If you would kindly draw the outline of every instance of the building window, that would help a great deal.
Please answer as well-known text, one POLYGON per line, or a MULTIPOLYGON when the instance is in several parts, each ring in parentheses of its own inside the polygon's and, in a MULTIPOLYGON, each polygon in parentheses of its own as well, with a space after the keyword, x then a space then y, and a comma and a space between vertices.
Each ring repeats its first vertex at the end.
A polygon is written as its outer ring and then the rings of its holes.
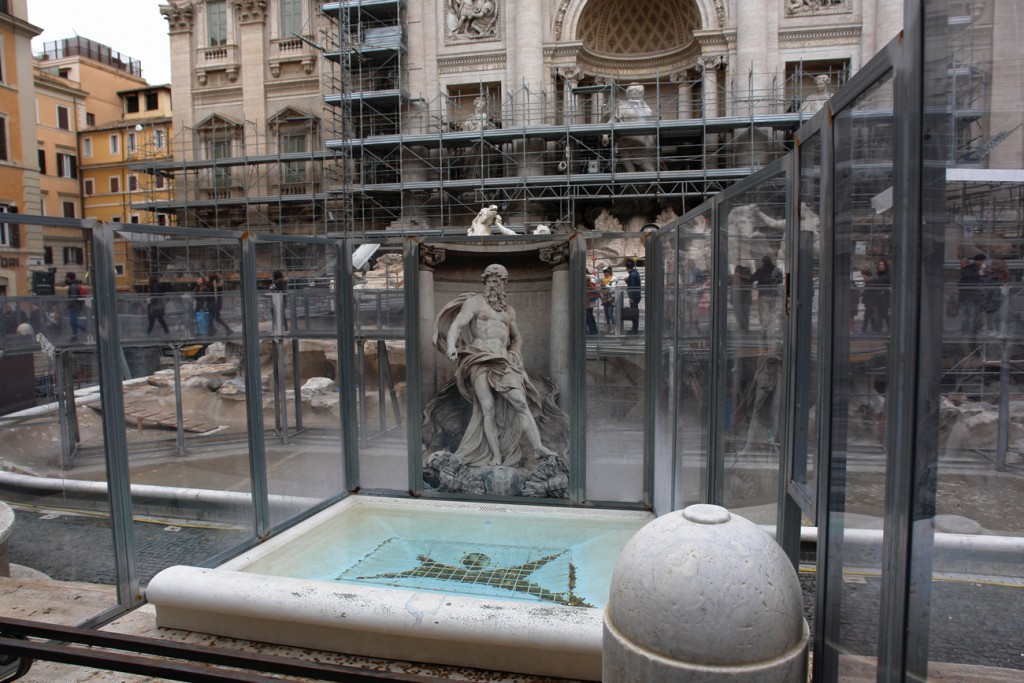
POLYGON ((0 160, 4 161, 8 161, 7 136, 7 117, 0 115, 0 160))
POLYGON ((159 190, 164 189, 165 185, 165 179, 163 175, 155 174, 153 182, 153 187, 159 190))
POLYGON ((137 113, 140 111, 139 104, 139 99, 138 95, 127 95, 125 99, 126 109, 127 113, 137 113))
POLYGON ((136 174, 129 174, 127 177, 127 188, 129 192, 134 192, 138 191, 138 179, 136 174))
POLYGON ((293 35, 301 35, 303 26, 302 15, 302 0, 281 0, 281 37, 287 37, 293 35))
POLYGON ((82 152, 84 158, 91 158, 93 154, 93 150, 92 139, 89 137, 87 137, 82 139, 82 152))
POLYGON ((57 153, 56 157, 57 165, 57 176, 63 178, 77 178, 77 160, 73 155, 62 153, 57 153))
POLYGON ((115 194, 120 193, 120 176, 111 176, 109 179, 109 185, 110 193, 115 194))
MULTIPOLYGON (((9 247, 18 247, 17 241, 17 227, 6 223, 0 223, 0 246, 9 247)), ((16 206, 8 204, 0 204, 0 213, 17 213, 16 206)))
POLYGON ((109 146, 111 155, 119 155, 119 135, 109 135, 109 146))
POLYGON ((86 196, 92 196, 94 193, 94 182, 92 178, 88 178, 83 181, 83 191, 86 196))
POLYGON ((89 126, 94 126, 95 124, 95 114, 91 113, 86 113, 86 124, 89 126))
MULTIPOLYGON (((287 184, 301 184, 306 182, 306 165, 305 161, 286 161, 284 165, 284 182, 287 184)), ((285 154, 306 152, 306 136, 303 134, 290 134, 286 133, 282 135, 281 146, 281 151, 285 154)))
POLYGON ((165 131, 157 129, 153 131, 153 140, 154 146, 156 150, 161 151, 165 148, 166 144, 166 135, 165 131))
POLYGON ((134 132, 128 132, 127 137, 126 145, 128 153, 133 153, 137 152, 137 134, 134 132))
POLYGON ((64 264, 69 265, 80 265, 84 263, 84 250, 79 247, 64 247, 63 250, 64 264))
POLYGON ((63 201, 62 204, 62 210, 64 218, 76 218, 76 207, 74 201, 63 201))
POLYGON ((148 93, 145 95, 146 105, 146 110, 151 111, 155 110, 159 108, 159 97, 158 93, 154 92, 152 93, 148 93))
MULTIPOLYGON (((210 157, 214 160, 229 158, 231 153, 231 142, 228 140, 215 140, 210 142, 210 157)), ((214 167, 214 187, 218 189, 230 188, 231 184, 231 171, 230 167, 214 167)))
POLYGON ((46 175, 46 154, 44 149, 38 149, 38 159, 39 171, 41 175, 46 175))
POLYGON ((56 110, 57 114, 57 127, 62 130, 70 130, 70 116, 68 108, 57 104, 56 110))
POLYGON ((53 265, 53 246, 44 246, 44 265, 53 265))
POLYGON ((207 20, 207 24, 209 39, 209 46, 218 46, 227 44, 227 9, 225 0, 211 0, 206 3, 207 20))
POLYGON ((140 215, 138 214, 131 214, 130 217, 130 223, 135 224, 139 224, 140 222, 140 215))
POLYGON ((167 226, 167 216, 164 214, 157 214, 156 219, 156 224, 162 226, 167 226))

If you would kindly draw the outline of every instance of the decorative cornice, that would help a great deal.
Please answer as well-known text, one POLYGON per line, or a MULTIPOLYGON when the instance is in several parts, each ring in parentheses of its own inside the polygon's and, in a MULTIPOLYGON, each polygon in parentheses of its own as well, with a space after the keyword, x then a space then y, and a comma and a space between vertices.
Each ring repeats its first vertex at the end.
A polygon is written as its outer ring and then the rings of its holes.
POLYGON ((470 71, 497 70, 506 68, 506 54, 504 50, 499 51, 442 57, 438 58, 438 71, 442 74, 460 73, 470 71))
POLYGON ((264 83, 264 92, 279 92, 301 90, 309 91, 309 95, 316 95, 321 91, 319 78, 297 78, 295 79, 288 79, 272 82, 268 81, 264 83))
POLYGON ((858 24, 848 24, 839 26, 819 27, 812 28, 806 27, 787 29, 783 29, 778 32, 780 45, 791 43, 813 43, 823 41, 829 41, 838 43, 859 42, 862 34, 862 27, 858 24))
POLYGON ((195 104, 202 104, 217 103, 241 101, 243 90, 239 85, 225 88, 210 88, 199 90, 194 90, 192 94, 192 99, 195 104))
POLYGON ((266 17, 266 0, 233 0, 233 3, 239 12, 240 23, 256 23, 263 22, 266 17))
POLYGON ((173 33, 188 32, 192 30, 193 12, 193 5, 190 1, 180 5, 171 4, 169 5, 161 5, 159 9, 161 13, 168 22, 169 26, 169 32, 173 33))

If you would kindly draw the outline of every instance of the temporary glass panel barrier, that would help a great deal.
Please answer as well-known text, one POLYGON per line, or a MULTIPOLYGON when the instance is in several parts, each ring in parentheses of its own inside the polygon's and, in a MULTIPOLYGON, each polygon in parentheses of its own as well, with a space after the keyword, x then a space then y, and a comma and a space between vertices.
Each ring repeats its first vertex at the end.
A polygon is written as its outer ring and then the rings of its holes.
POLYGON ((1024 475, 1020 426, 1024 320, 1024 292, 1020 284, 1024 254, 1021 226, 1024 213, 1024 179, 1020 66, 1024 57, 1024 15, 1015 3, 943 2, 927 2, 933 33, 925 50, 934 56, 936 73, 925 76, 924 100, 946 114, 942 123, 948 134, 944 150, 928 150, 945 163, 945 178, 926 217, 944 217, 945 235, 935 235, 944 266, 942 312, 941 339, 922 339, 922 343, 938 347, 939 373, 935 459, 916 492, 922 512, 933 517, 915 525, 912 561, 919 582, 916 597, 930 616, 927 632, 927 677, 968 679, 973 665, 1004 669, 973 669, 989 680, 1024 678, 1020 641, 1024 570, 1024 510, 1021 505, 1024 475), (983 639, 966 648, 967 633, 984 622, 983 639))
POLYGON ((264 409, 265 445, 271 524, 278 524, 324 500, 339 496, 345 491, 341 426, 341 413, 337 313, 333 284, 338 251, 336 242, 323 240, 267 240, 258 244, 256 262, 261 345, 261 374, 267 381, 264 394, 272 398, 264 409))
POLYGON ((359 447, 359 485, 364 489, 373 489, 405 491, 409 489, 408 449, 406 427, 406 324, 405 289, 406 277, 413 277, 404 271, 402 243, 381 243, 368 247, 361 243, 353 246, 354 254, 373 253, 364 258, 360 255, 354 278, 353 310, 355 325, 356 399, 354 403, 358 411, 359 447))
MULTIPOLYGON (((814 135, 801 142, 799 154, 799 205, 800 227, 796 242, 799 268, 795 274, 795 286, 793 311, 796 319, 796 338, 792 340, 799 352, 807 356, 796 362, 798 375, 793 385, 797 416, 797 429, 793 436, 795 457, 792 475, 792 480, 798 489, 800 502, 804 503, 804 512, 812 519, 816 488, 815 474, 818 457, 817 449, 819 420, 814 419, 820 414, 818 406, 819 372, 819 352, 822 347, 821 310, 821 231, 820 224, 822 153, 821 136, 814 135)), ((843 320, 849 318, 852 329, 864 282, 851 276, 848 304, 851 308, 849 315, 844 315, 843 320)))
POLYGON ((641 502, 643 494, 643 471, 645 388, 645 333, 649 319, 645 304, 646 270, 642 240, 635 234, 589 238, 586 242, 586 259, 588 271, 576 286, 583 291, 584 310, 578 313, 585 319, 585 335, 577 347, 586 357, 585 397, 586 413, 587 496, 590 501, 641 502))
POLYGON ((706 207, 679 223, 676 261, 680 265, 677 275, 676 317, 680 322, 678 326, 675 389, 677 395, 676 440, 676 472, 673 508, 682 508, 691 504, 707 502, 708 478, 709 427, 711 412, 711 390, 713 379, 711 368, 711 342, 710 305, 705 299, 704 274, 713 268, 712 251, 712 210, 710 202, 706 207))
POLYGON ((660 338, 654 340, 657 350, 657 371, 653 449, 654 458, 653 483, 654 487, 653 496, 655 510, 668 512, 672 509, 673 493, 676 486, 676 452, 675 435, 679 404, 677 394, 676 377, 678 323, 678 290, 679 270, 677 266, 677 251, 678 228, 674 226, 657 239, 661 281, 657 290, 659 297, 660 338))
MULTIPOLYGON (((829 561, 830 610, 835 610, 828 641, 839 653, 840 676, 877 655, 882 534, 879 530, 884 516, 886 405, 892 327, 889 314, 891 295, 890 265, 892 236, 893 130, 893 80, 889 74, 834 117, 834 232, 832 265, 834 298, 849 296, 852 273, 859 271, 863 278, 858 315, 838 317, 832 331, 833 354, 830 494, 829 561)), ((836 311, 852 312, 852 307, 836 304, 836 311)))
MULTIPOLYGON (((0 522, 7 546, 0 575, 13 577, 0 584, 0 589, 11 597, 2 604, 15 607, 2 616, 63 625, 78 625, 118 605, 110 503, 106 486, 94 309, 87 269, 84 265, 75 271, 74 285, 69 288, 65 270, 57 271, 54 293, 3 297, 4 318, 0 340, 0 451, 3 461, 0 476, 0 522)), ((76 229, 77 239, 88 243, 88 232, 76 229)))
MULTIPOLYGON (((726 253, 729 271, 724 296, 728 313, 718 332, 724 336, 724 360, 718 365, 725 372, 721 454, 724 459, 723 506, 742 511, 758 523, 774 524, 778 487, 778 471, 780 460, 780 420, 784 385, 782 380, 783 336, 786 324, 784 277, 787 267, 784 243, 786 196, 786 176, 782 172, 720 203, 718 216, 721 253, 726 253)), ((704 277, 705 286, 710 288, 710 279, 704 277)), ((698 302, 698 317, 703 309, 698 302)))

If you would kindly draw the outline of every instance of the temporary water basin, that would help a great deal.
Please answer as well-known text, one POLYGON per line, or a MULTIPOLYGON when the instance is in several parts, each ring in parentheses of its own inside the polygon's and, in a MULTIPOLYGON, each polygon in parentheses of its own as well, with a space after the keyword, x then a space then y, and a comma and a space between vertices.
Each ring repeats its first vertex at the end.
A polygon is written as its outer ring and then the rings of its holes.
POLYGON ((630 537, 654 516, 648 513, 353 496, 214 570, 176 565, 161 572, 148 584, 147 598, 156 608, 158 626, 351 654, 591 680, 601 678, 602 616, 616 559, 630 537))

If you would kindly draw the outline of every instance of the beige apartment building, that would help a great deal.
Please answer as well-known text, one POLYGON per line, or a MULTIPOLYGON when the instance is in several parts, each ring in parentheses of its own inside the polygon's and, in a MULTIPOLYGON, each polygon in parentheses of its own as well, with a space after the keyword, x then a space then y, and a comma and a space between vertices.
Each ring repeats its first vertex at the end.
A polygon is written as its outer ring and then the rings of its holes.
MULTIPOLYGON (((31 38, 42 30, 27 22, 27 0, 1 0, 0 5, 0 213, 35 213, 40 205, 40 195, 33 88, 31 38)), ((0 295, 21 296, 30 291, 30 272, 43 265, 43 247, 42 230, 37 226, 0 224, 0 295)))

